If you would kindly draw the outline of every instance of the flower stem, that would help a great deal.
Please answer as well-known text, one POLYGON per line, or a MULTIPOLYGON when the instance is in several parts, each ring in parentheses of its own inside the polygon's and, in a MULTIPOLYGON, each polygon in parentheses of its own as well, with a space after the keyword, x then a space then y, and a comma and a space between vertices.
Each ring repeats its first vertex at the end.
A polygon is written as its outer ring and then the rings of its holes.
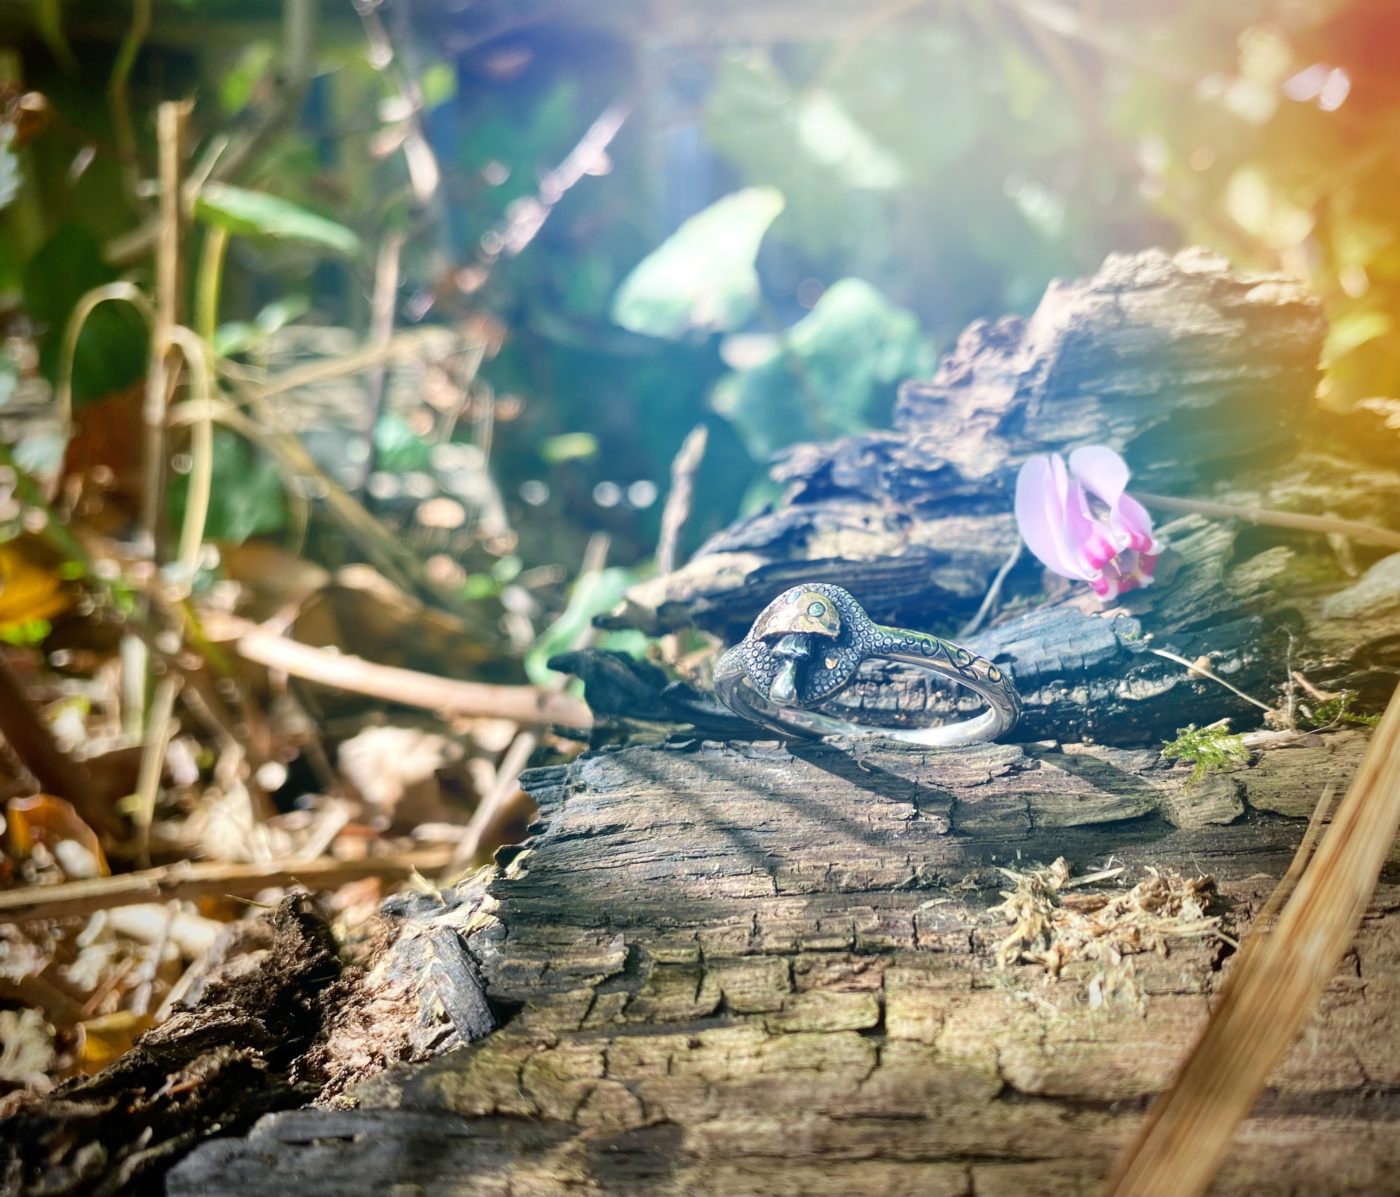
POLYGON ((1166 511, 1192 512, 1219 518, 1236 517, 1254 524, 1288 528, 1317 533, 1341 535, 1353 540, 1400 550, 1400 532, 1328 516, 1316 516, 1200 500, 1161 496, 1133 491, 1134 497, 1147 506, 1166 511))

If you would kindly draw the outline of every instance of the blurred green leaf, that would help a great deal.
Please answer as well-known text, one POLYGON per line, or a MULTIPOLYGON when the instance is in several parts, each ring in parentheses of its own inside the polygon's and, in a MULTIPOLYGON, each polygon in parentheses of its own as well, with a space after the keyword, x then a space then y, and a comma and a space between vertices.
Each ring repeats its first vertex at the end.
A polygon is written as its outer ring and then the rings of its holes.
POLYGON ((77 72, 78 65, 62 28, 61 0, 32 0, 34 24, 44 42, 55 58, 67 71, 77 72))
POLYGON ((457 93, 457 76, 455 68, 450 62, 438 61, 430 64, 424 68, 419 79, 419 84, 423 105, 426 110, 431 110, 454 99, 457 93))
POLYGON ((540 443, 539 454, 543 460, 552 464, 556 464, 566 461, 590 458, 596 455, 598 450, 597 438, 592 433, 574 432, 547 438, 540 443))
POLYGON ((227 229, 230 233, 302 242, 349 256, 360 253, 361 241, 352 230, 288 201, 272 195, 219 183, 207 183, 200 189, 195 206, 196 215, 207 223, 227 229))
POLYGON ((271 73, 276 61, 276 46, 270 41, 255 41, 243 48, 234 63, 224 74, 218 85, 219 104, 227 115, 237 114, 250 104, 259 83, 271 73))
POLYGON ((753 456, 763 460, 781 447, 801 440, 845 435, 867 428, 877 414, 874 402, 882 389, 889 393, 900 380, 932 371, 932 352, 913 314, 888 302, 876 289, 860 279, 847 278, 830 286, 810 312, 763 355, 762 343, 745 345, 752 366, 725 376, 715 388, 714 408, 733 421, 753 456))
MULTIPOLYGON (((610 611, 620 603, 625 592, 641 578, 642 572, 636 568, 610 567, 581 577, 574 586, 564 612, 538 637, 525 654, 524 664, 527 675, 536 685, 547 685, 559 677, 545 663, 555 655, 570 650, 587 630, 595 616, 610 611)), ((605 637, 608 647, 636 653, 644 651, 645 638, 639 633, 605 637)))
POLYGON ((253 321, 236 321, 223 324, 216 330, 213 341, 215 352, 220 356, 229 356, 247 351, 262 343, 270 336, 305 314, 310 309, 310 301, 305 295, 290 295, 274 301, 264 306, 253 321))
MULTIPOLYGON (((238 436, 226 429, 216 427, 214 441, 213 481, 205 532, 205 540, 239 544, 253 536, 280 531, 287 524, 287 509, 280 469, 273 460, 255 452, 238 436)), ((171 480, 168 493, 172 524, 178 528, 183 520, 188 497, 189 481, 187 475, 176 475, 171 480)))
POLYGON ((431 445, 413 431, 405 419, 395 411, 386 411, 381 414, 375 430, 375 449, 378 468, 393 473, 403 473, 428 469, 431 461, 431 445))
POLYGON ((726 57, 705 109, 705 129, 714 148, 737 167, 746 181, 774 186, 788 198, 790 206, 783 219, 782 230, 806 250, 818 252, 839 243, 855 203, 870 202, 869 194, 889 191, 905 180, 905 167, 856 120, 842 98, 826 88, 794 88, 766 54, 750 53, 726 57))
MULTIPOLYGON (((113 280, 117 274, 103 260, 101 247, 94 233, 85 225, 70 224, 59 227, 26 264, 21 281, 25 308, 45 328, 40 348, 40 369, 51 382, 57 379, 68 323, 77 302, 86 292, 113 280)), ((73 365, 73 389, 76 402, 91 400, 132 385, 145 375, 149 335, 140 317, 125 304, 104 302, 89 315, 77 340, 73 365)))
POLYGON ((1394 329, 1394 320, 1388 312, 1371 309, 1363 309, 1335 318, 1330 324, 1323 354, 1325 363, 1334 361, 1370 341, 1388 334, 1394 329))
POLYGON ((750 188, 727 195, 683 223, 678 230, 631 271, 614 297, 611 314, 615 322, 631 331, 676 340, 691 332, 723 331, 739 326, 753 314, 759 297, 759 282, 754 263, 763 236, 784 205, 783 194, 772 188, 750 188))

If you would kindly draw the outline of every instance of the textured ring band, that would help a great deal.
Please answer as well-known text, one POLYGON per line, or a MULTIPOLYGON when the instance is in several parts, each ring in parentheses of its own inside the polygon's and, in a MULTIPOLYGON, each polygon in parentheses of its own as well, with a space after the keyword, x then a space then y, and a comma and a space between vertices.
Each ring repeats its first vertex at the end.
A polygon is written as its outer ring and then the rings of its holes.
POLYGON ((791 736, 876 735, 919 745, 949 747, 993 740, 1011 728, 1020 716, 1021 702, 1009 673, 961 646, 929 634, 875 624, 849 592, 835 585, 815 583, 795 586, 774 599, 757 618, 746 638, 722 655, 715 670, 715 690, 722 701, 738 715, 791 736), (864 661, 875 658, 919 666, 978 693, 989 709, 973 719, 926 728, 897 728, 858 723, 814 710, 849 685, 864 661))

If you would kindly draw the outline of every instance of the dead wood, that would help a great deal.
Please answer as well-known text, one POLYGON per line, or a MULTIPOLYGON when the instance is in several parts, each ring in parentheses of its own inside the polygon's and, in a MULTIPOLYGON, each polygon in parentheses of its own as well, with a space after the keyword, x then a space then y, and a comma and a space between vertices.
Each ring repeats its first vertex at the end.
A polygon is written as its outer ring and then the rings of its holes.
POLYGON ((341 968, 330 929, 304 896, 286 899, 270 917, 273 934, 263 967, 252 974, 212 987, 197 1009, 179 1013, 142 1037, 130 1053, 96 1076, 66 1082, 44 1097, 17 1104, 0 1122, 0 1180, 6 1193, 20 1195, 160 1193, 162 1174, 172 1160, 212 1133, 248 1127, 261 1113, 307 1101, 316 1091, 299 1065, 321 1027, 324 1004, 341 968))
MULTIPOLYGON (((300 1193, 370 1194, 402 1182, 428 1193, 963 1193, 1093 1191, 1204 1021, 1231 954, 1230 943, 1189 926, 1160 953, 1125 956, 1121 965, 1071 956, 1054 980, 1039 965, 996 966, 1007 925, 990 910, 1013 870, 1063 854, 1082 872, 1113 859, 1126 875, 1074 895, 1119 892, 1154 868, 1215 877, 1224 932, 1236 940, 1288 864, 1302 825, 1251 809, 1254 786, 1312 792, 1322 758, 1349 774, 1365 746, 1360 733, 1261 754, 1251 766, 1193 785, 1154 753, 1070 746, 997 746, 938 754, 869 745, 853 757, 832 746, 679 744, 603 753, 525 777, 543 817, 530 843, 504 851, 464 940, 506 1025, 468 1049, 360 1086, 357 1110, 302 1111, 265 1119, 250 1138, 217 1141, 198 1150, 170 1176, 171 1196, 244 1192, 272 1185, 300 1193)), ((1361 930, 1353 961, 1330 983, 1316 1030, 1295 1046, 1231 1153, 1217 1191, 1370 1193, 1389 1190, 1400 1151, 1388 1128, 1400 1111, 1396 1096, 1396 877, 1389 876, 1361 930)))

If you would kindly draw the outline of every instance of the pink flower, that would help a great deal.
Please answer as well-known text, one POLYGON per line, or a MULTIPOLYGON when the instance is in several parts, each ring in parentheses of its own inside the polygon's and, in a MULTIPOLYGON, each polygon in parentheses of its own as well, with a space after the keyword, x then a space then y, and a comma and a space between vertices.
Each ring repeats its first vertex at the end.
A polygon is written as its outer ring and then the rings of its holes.
POLYGON ((1032 456, 1022 467, 1017 478, 1015 513, 1020 532, 1027 546, 1050 570, 1062 576, 1088 582, 1101 599, 1112 600, 1125 591, 1150 584, 1161 545, 1154 539, 1151 518, 1142 505, 1125 493, 1130 471, 1122 458, 1107 446, 1088 446, 1070 452, 1068 470, 1060 454, 1032 456))

